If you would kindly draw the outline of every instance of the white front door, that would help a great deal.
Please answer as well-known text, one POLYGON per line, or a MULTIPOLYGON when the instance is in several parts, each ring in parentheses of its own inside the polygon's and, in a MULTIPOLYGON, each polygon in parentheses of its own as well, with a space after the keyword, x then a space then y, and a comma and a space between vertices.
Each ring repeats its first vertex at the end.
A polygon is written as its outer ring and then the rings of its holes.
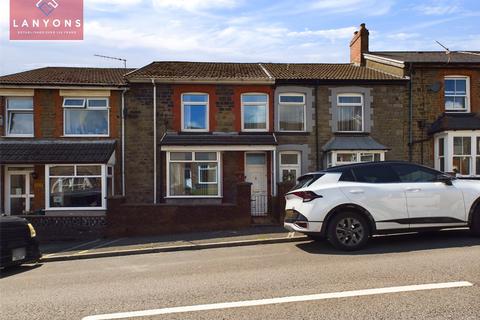
POLYGON ((246 153, 245 164, 245 171, 246 181, 252 183, 251 192, 252 196, 251 203, 251 214, 254 216, 261 216, 266 214, 268 210, 268 190, 267 167, 267 160, 266 153, 262 152, 257 153, 246 153))
POLYGON ((6 167, 5 184, 5 208, 6 214, 13 215, 22 215, 31 211, 34 196, 33 183, 33 179, 32 175, 33 171, 33 167, 6 167))

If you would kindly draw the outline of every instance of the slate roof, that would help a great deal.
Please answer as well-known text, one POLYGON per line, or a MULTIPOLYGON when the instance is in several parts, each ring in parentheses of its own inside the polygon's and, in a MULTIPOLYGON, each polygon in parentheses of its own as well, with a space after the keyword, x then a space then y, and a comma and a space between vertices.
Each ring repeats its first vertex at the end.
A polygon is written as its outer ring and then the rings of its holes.
POLYGON ((0 164, 65 164, 69 163, 73 164, 82 163, 107 163, 115 149, 116 143, 114 140, 91 141, 76 141, 54 140, 39 139, 35 140, 9 140, 0 140, 0 164))
POLYGON ((447 63, 450 56, 450 63, 465 63, 469 64, 471 63, 476 64, 480 63, 480 51, 452 51, 448 56, 445 51, 379 51, 377 52, 370 52, 366 54, 374 55, 380 57, 391 59, 403 62, 424 63, 447 63))
POLYGON ((432 124, 428 132, 430 134, 434 134, 438 132, 446 131, 451 130, 480 130, 480 116, 474 113, 444 113, 432 124))
POLYGON ((167 146, 203 146, 236 145, 276 145, 277 141, 275 136, 273 133, 251 134, 186 134, 166 133, 159 144, 167 146))
POLYGON ((310 63, 306 64, 302 63, 294 63, 290 64, 286 63, 268 63, 264 65, 274 79, 281 80, 364 80, 403 80, 402 78, 379 71, 363 67, 350 64, 316 64, 310 63))
POLYGON ((363 135, 361 136, 344 135, 340 136, 336 136, 330 139, 322 148, 324 151, 341 150, 388 150, 391 149, 379 143, 369 136, 363 135))
POLYGON ((209 62, 197 62, 163 61, 161 62, 154 62, 132 72, 127 75, 127 80, 146 79, 183 80, 203 80, 218 81, 222 80, 231 81, 239 80, 246 81, 273 81, 265 72, 259 63, 231 63, 209 62))
POLYGON ((46 67, 3 76, 0 77, 0 85, 24 85, 47 86, 123 86, 126 84, 123 75, 135 69, 115 68, 92 68, 70 67, 46 67))

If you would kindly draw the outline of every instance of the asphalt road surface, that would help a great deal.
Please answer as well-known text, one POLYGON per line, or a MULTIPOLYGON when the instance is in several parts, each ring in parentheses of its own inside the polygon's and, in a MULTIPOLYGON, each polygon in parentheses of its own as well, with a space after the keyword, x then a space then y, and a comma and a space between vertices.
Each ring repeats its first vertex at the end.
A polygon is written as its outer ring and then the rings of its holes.
POLYGON ((374 239, 367 250, 356 253, 344 253, 333 250, 326 243, 304 242, 165 253, 49 263, 34 267, 24 267, 4 272, 0 284, 0 319, 84 319, 111 319, 132 316, 131 311, 140 311, 134 319, 391 319, 480 319, 480 240, 463 231, 450 231, 439 233, 382 237, 374 239), (375 294, 362 295, 366 292, 357 290, 390 288, 401 287, 398 292, 374 290, 375 294), (215 304, 238 301, 235 308, 215 304), (205 304, 219 309, 198 311, 205 304), (456 282, 462 282, 457 288, 441 288, 456 282), (427 290, 417 290, 416 285, 433 286, 427 290), (251 300, 258 300, 265 305, 252 306, 251 300), (331 295, 306 297, 325 293, 336 293, 331 295), (302 296, 297 302, 292 296, 302 296), (101 318, 101 314, 115 314, 101 318), (188 306, 181 309, 164 309, 188 306), (266 299, 281 298, 273 301, 266 299))

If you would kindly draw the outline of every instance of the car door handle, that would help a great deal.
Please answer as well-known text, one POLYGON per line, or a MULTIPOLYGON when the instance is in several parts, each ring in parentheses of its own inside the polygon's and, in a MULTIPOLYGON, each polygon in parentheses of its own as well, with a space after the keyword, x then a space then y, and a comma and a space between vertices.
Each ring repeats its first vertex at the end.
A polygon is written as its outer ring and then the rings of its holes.
POLYGON ((410 192, 417 192, 421 191, 421 188, 415 187, 410 187, 405 189, 407 190, 405 191, 410 192))
POLYGON ((363 194, 364 192, 363 190, 359 189, 353 189, 348 191, 351 193, 354 194, 363 194))

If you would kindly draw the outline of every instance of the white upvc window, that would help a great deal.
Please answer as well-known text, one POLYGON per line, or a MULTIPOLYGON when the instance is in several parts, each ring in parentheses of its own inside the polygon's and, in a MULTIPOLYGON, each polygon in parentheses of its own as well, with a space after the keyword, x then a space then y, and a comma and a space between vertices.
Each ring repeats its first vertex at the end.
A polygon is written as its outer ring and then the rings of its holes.
POLYGON ((480 176, 480 131, 447 131, 435 135, 435 168, 438 170, 449 173, 454 173, 458 176, 463 176, 467 177, 472 176, 480 176))
POLYGON ((7 97, 6 100, 6 136, 17 137, 34 137, 34 124, 33 97, 7 97))
POLYGON ((63 99, 64 121, 64 136, 99 137, 105 137, 109 136, 109 98, 69 98, 71 97, 63 99))
POLYGON ((337 132, 364 132, 364 100, 362 94, 348 93, 345 93, 337 95, 337 132))
POLYGON ((385 151, 371 150, 343 151, 338 150, 329 152, 327 156, 327 167, 331 167, 356 163, 368 162, 379 161, 385 161, 385 151))
POLYGON ((269 129, 268 95, 261 93, 247 93, 241 95, 241 115, 242 131, 268 131, 269 129))
POLYGON ((295 182, 301 175, 301 153, 297 151, 284 151, 279 153, 279 164, 280 182, 290 181, 295 182))
POLYGON ((447 76, 444 80, 444 88, 445 112, 469 112, 470 108, 469 100, 469 77, 463 76, 447 76))
POLYGON ((181 113, 182 131, 199 132, 204 132, 209 131, 209 95, 205 93, 183 93, 181 97, 181 113))
POLYGON ((46 165, 46 202, 46 210, 106 210, 107 183, 107 165, 99 164, 63 165, 46 165))
POLYGON ((167 153, 167 197, 172 198, 194 197, 201 198, 221 197, 221 191, 220 152, 200 151, 195 152, 173 151, 167 153))
POLYGON ((304 132, 306 127, 306 110, 305 95, 297 93, 283 93, 279 95, 279 104, 278 108, 279 112, 278 119, 278 125, 279 131, 288 132, 304 132))

